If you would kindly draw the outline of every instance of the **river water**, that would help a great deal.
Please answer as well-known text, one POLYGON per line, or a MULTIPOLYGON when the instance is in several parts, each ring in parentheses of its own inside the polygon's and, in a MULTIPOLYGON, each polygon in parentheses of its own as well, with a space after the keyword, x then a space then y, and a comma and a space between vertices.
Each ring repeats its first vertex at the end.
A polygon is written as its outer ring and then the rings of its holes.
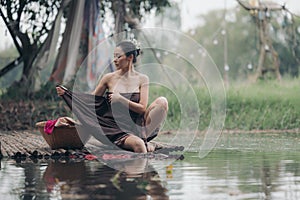
MULTIPOLYGON (((294 133, 280 133, 246 134, 222 134, 215 148, 204 158, 200 159, 198 155, 199 140, 194 142, 190 148, 184 153, 184 159, 173 162, 167 165, 153 163, 153 171, 138 174, 118 171, 107 166, 101 162, 95 161, 76 161, 65 162, 50 160, 46 161, 18 163, 11 159, 2 159, 0 174, 0 199, 6 200, 15 199, 120 199, 159 199, 198 200, 205 199, 209 200, 238 199, 262 199, 295 200, 300 199, 300 134, 294 133)), ((135 165, 131 167, 139 167, 135 165)))

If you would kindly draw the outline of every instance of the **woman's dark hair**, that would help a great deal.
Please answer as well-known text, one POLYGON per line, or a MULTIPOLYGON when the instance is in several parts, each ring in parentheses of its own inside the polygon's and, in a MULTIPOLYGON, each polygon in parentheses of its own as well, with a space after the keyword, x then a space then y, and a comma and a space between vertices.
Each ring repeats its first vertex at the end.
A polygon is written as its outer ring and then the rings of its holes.
POLYGON ((127 57, 131 55, 133 55, 133 63, 136 63, 136 59, 139 54, 140 56, 140 49, 136 47, 136 46, 133 42, 129 41, 121 41, 121 42, 116 45, 116 46, 121 48, 124 52, 126 56, 127 57))

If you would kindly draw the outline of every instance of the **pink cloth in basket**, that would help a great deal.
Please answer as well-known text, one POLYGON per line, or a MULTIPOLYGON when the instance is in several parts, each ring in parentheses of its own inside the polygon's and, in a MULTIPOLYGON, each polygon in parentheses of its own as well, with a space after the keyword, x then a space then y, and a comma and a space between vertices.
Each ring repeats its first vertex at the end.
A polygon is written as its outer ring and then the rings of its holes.
POLYGON ((67 126, 71 126, 78 125, 80 124, 71 118, 69 117, 60 117, 60 118, 52 120, 48 120, 45 125, 44 128, 44 132, 49 135, 52 134, 53 131, 55 127, 67 126))
POLYGON ((52 133, 56 123, 58 119, 54 119, 56 120, 48 120, 45 125, 44 128, 44 132, 49 135, 52 133))

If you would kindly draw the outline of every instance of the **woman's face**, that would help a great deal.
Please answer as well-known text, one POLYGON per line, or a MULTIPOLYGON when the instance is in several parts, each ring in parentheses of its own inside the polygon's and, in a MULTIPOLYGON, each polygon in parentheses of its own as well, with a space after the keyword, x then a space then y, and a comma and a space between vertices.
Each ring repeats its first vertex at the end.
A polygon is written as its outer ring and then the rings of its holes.
POLYGON ((129 62, 130 60, 128 56, 127 58, 124 52, 121 47, 116 47, 114 53, 114 63, 117 69, 126 68, 124 67, 129 67, 129 62))

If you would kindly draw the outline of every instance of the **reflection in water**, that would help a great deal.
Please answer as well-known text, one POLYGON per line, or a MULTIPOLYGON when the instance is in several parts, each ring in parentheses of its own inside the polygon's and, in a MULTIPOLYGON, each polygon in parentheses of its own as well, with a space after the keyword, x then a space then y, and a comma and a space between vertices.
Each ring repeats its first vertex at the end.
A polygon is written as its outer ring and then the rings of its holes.
POLYGON ((218 146, 204 159, 198 159, 198 153, 185 152, 184 160, 174 162, 166 168, 162 163, 144 160, 133 160, 126 162, 114 162, 115 166, 120 164, 123 171, 117 171, 98 161, 68 162, 49 161, 45 163, 41 162, 35 163, 17 163, 12 160, 1 160, 0 179, 0 199, 42 199, 71 199, 166 199, 189 200, 242 199, 285 200, 300 200, 300 134, 286 135, 252 135, 231 135, 218 146), (149 167, 153 167, 152 172, 138 173, 149 167))
POLYGON ((264 193, 265 197, 266 200, 270 200, 271 198, 272 183, 271 176, 271 167, 266 159, 263 160, 263 165, 261 174, 262 184, 262 189, 264 193))
POLYGON ((180 164, 174 165, 173 179, 168 181, 168 194, 171 199, 177 196, 185 197, 180 199, 198 199, 216 199, 239 199, 288 200, 296 200, 300 199, 300 176, 299 174, 300 152, 266 152, 248 151, 226 150, 214 150, 209 156, 201 160, 197 159, 197 153, 189 153, 185 155, 185 162, 181 162, 180 164), (174 190, 169 188, 177 185, 179 181, 183 183, 181 188, 174 190), (179 178, 177 174, 178 171, 183 173, 179 178))
POLYGON ((54 197, 60 197, 64 199, 141 199, 169 199, 166 194, 166 190, 161 183, 158 173, 155 171, 143 173, 135 173, 137 167, 141 167, 140 164, 144 167, 146 160, 142 160, 139 164, 137 160, 131 163, 127 163, 127 171, 117 171, 98 162, 78 162, 70 163, 50 162, 43 176, 44 181, 48 192, 54 197))

